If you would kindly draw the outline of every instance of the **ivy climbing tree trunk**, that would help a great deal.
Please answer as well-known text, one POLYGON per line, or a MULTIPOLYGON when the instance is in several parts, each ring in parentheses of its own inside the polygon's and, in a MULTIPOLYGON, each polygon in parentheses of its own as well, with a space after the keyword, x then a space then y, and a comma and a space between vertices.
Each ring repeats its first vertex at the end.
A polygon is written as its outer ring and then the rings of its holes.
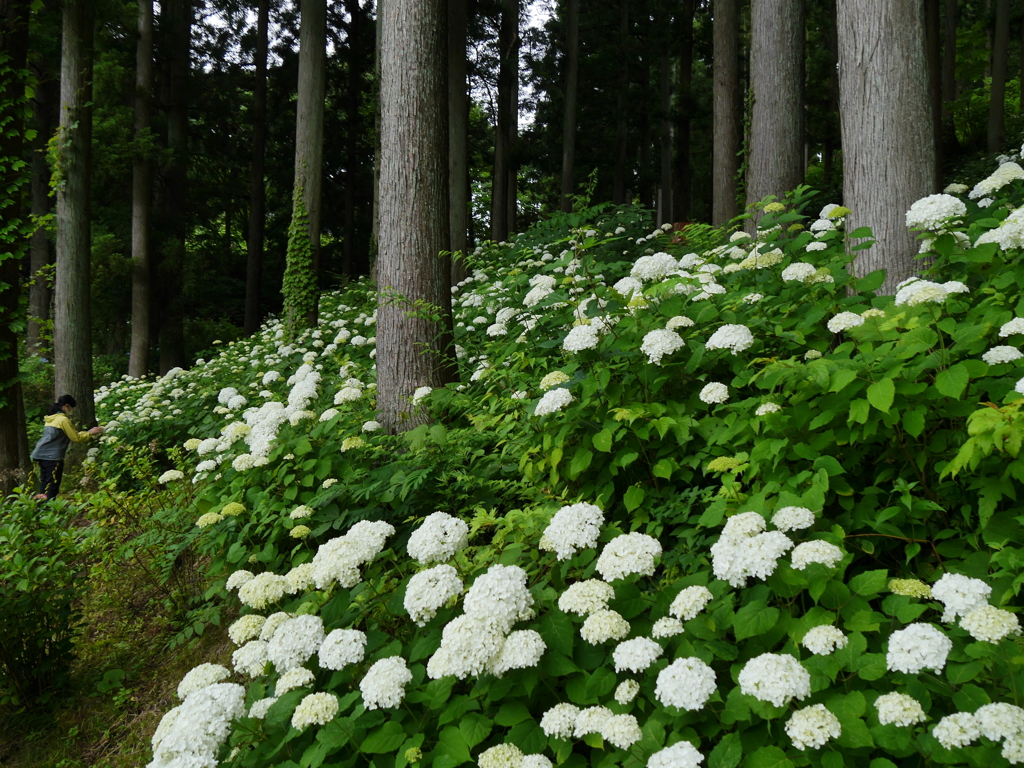
POLYGON ((247 244, 246 292, 245 303, 244 330, 248 336, 256 332, 262 319, 260 304, 263 271, 266 192, 264 175, 266 146, 267 60, 268 46, 269 0, 259 0, 257 12, 257 31, 254 55, 255 77, 253 92, 253 139, 250 178, 250 199, 247 244))
POLYGON ((21 448, 26 442, 18 363, 19 327, 24 316, 20 298, 19 265, 27 248, 30 229, 26 215, 26 194, 31 178, 31 166, 23 162, 28 105, 24 75, 27 65, 29 0, 0 0, 0 334, 0 497, 5 496, 24 480, 27 459, 21 448))
POLYGON ((56 291, 54 336, 55 356, 55 395, 72 394, 78 401, 76 416, 80 423, 89 425, 94 419, 90 292, 90 196, 92 115, 93 0, 65 0, 63 15, 59 144, 58 166, 61 179, 57 194, 56 291))
POLYGON ((712 225, 722 226, 729 222, 738 212, 737 200, 741 142, 741 98, 739 65, 740 33, 738 0, 713 0, 713 122, 714 134, 712 168, 712 225))
POLYGON ((381 79, 381 217, 384 222, 402 222, 401 226, 383 226, 380 231, 377 342, 377 404, 382 424, 390 431, 403 431, 427 421, 425 413, 410 401, 418 387, 439 387, 454 379, 449 258, 439 255, 449 247, 448 150, 445 0, 388 0, 382 12, 381 79))
POLYGON ((138 0, 138 37, 136 51, 135 135, 136 153, 133 170, 132 209, 132 331, 128 374, 133 377, 141 377, 147 373, 150 347, 150 327, 151 285, 150 220, 152 193, 152 161, 149 151, 151 113, 151 94, 153 83, 153 0, 138 0))
MULTIPOLYGON (((326 0, 301 0, 300 40, 295 160, 295 194, 303 194, 302 204, 307 218, 307 237, 310 244, 309 254, 313 278, 312 301, 306 321, 309 325, 315 325, 317 316, 316 280, 319 272, 324 118, 324 105, 326 82, 326 0)), ((289 245, 289 252, 297 257, 300 252, 289 245)), ((293 212, 299 207, 293 201, 293 212)))
POLYGON ((852 269, 858 277, 883 268, 888 271, 881 292, 893 293, 897 284, 915 271, 913 257, 918 250, 914 235, 906 229, 905 213, 915 201, 929 194, 933 184, 935 156, 932 140, 922 9, 920 3, 893 3, 888 0, 838 0, 840 101, 844 170, 844 205, 851 210, 845 221, 849 232, 865 226, 872 228, 875 245, 859 252, 852 269))

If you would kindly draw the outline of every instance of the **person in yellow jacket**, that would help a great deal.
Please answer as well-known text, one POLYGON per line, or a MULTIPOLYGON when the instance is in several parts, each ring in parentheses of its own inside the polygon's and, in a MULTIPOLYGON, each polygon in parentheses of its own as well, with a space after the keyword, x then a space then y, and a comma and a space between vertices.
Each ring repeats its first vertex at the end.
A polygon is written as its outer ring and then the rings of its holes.
POLYGON ((39 492, 34 498, 40 500, 51 500, 57 496, 62 478, 65 454, 71 442, 84 442, 103 432, 102 427, 94 427, 87 431, 77 431, 72 424, 69 416, 78 402, 70 395, 61 395, 55 403, 51 404, 44 419, 44 430, 30 457, 40 465, 40 481, 39 492))

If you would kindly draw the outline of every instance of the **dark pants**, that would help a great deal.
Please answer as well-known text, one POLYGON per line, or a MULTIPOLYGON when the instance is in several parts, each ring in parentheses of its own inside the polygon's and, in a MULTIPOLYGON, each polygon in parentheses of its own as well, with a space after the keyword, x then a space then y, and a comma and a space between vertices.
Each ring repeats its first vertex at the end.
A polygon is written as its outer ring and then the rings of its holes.
POLYGON ((64 464, 64 460, 37 460, 40 470, 40 479, 39 494, 45 494, 48 500, 55 499, 58 493, 63 474, 64 464))

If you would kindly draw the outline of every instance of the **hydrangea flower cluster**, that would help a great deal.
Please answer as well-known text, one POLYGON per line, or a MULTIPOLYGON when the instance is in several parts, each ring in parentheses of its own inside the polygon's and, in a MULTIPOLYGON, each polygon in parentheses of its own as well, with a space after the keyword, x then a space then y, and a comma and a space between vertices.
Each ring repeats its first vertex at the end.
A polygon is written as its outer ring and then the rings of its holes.
POLYGON ((753 334, 745 325, 733 324, 725 324, 715 331, 705 344, 706 350, 727 349, 734 355, 749 348, 754 342, 753 334))
POLYGON ((649 535, 634 532, 616 537, 604 547, 595 567, 606 581, 613 581, 634 574, 649 576, 653 575, 655 568, 655 559, 661 555, 662 547, 658 541, 649 535))
POLYGON ((947 657, 953 646, 951 641, 939 630, 930 624, 914 623, 891 634, 886 658, 887 668, 892 671, 899 671, 911 674, 916 674, 927 668, 940 673, 945 665, 947 657))
POLYGON ((563 507, 556 512, 545 530, 541 543, 541 548, 554 551, 559 560, 566 560, 582 549, 592 548, 597 546, 600 529, 604 522, 604 515, 600 508, 592 504, 582 502, 563 507))
POLYGON ((733 516, 727 521, 720 538, 711 548, 713 573, 716 577, 727 581, 734 587, 743 587, 749 577, 765 579, 774 572, 780 557, 793 546, 793 542, 784 534, 779 531, 765 532, 766 523, 763 517, 754 511, 733 516))
POLYGON ((671 706, 690 711, 701 710, 717 687, 715 673, 707 664, 694 656, 675 660, 658 673, 655 695, 658 701, 667 706, 671 706))
POLYGON ((741 692, 777 706, 783 706, 794 698, 801 700, 810 695, 810 674, 794 657, 784 654, 765 653, 752 659, 745 664, 738 677, 741 692))
POLYGON ((447 561, 468 545, 469 528, 467 522, 440 511, 427 516, 422 525, 410 536, 407 548, 408 554, 422 564, 447 561))

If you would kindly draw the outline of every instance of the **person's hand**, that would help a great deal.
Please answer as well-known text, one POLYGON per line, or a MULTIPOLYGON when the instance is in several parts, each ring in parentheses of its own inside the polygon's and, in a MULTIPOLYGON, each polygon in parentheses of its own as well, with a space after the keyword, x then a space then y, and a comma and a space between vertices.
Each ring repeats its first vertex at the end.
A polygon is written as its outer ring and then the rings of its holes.
POLYGON ((89 434, 97 435, 103 433, 104 429, 100 426, 96 426, 88 430, 89 434))

